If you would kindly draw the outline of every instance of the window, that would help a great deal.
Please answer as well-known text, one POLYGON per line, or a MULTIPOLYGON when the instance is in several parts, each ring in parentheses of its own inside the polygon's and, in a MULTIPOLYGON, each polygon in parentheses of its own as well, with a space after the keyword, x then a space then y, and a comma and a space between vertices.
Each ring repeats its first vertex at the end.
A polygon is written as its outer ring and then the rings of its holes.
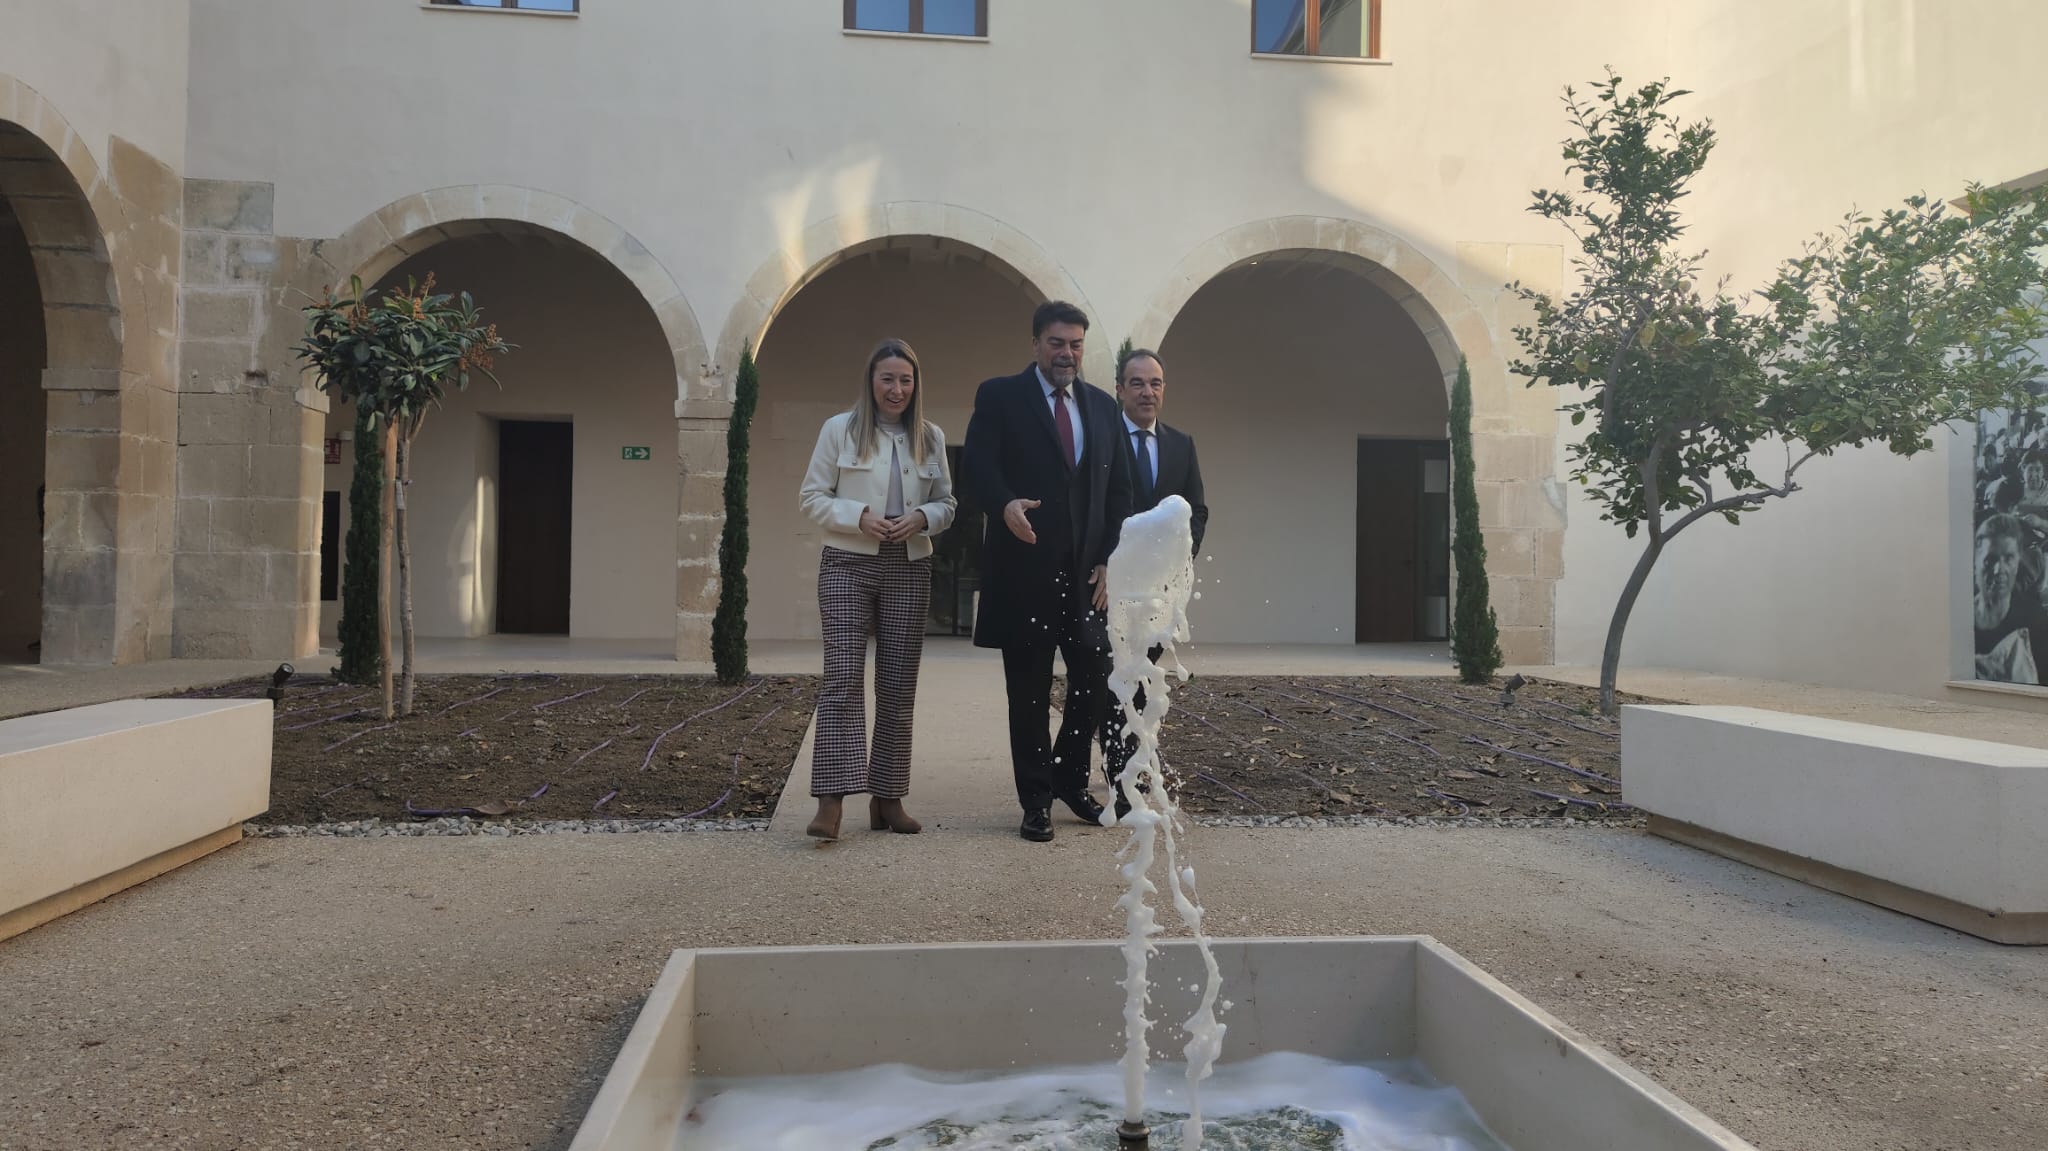
POLYGON ((561 13, 575 13, 580 11, 580 0, 427 0, 431 5, 494 9, 509 9, 561 13))
POLYGON ((1253 0, 1253 52, 1263 54, 1379 59, 1381 0, 1253 0))
POLYGON ((844 26, 847 30, 969 37, 985 37, 987 33, 987 0, 844 0, 844 26))

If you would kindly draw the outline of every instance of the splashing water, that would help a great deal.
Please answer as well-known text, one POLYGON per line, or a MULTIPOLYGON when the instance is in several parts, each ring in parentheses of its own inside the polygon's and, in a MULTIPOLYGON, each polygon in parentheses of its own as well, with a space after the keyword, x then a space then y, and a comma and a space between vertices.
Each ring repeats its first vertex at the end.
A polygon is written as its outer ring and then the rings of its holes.
POLYGON ((1183 498, 1170 496, 1153 509, 1125 520, 1119 545, 1108 563, 1108 630, 1113 662, 1109 685, 1129 720, 1126 736, 1136 735, 1137 746, 1115 783, 1130 809, 1131 838, 1119 855, 1126 892, 1118 901, 1126 916, 1125 963, 1125 1122, 1143 1124, 1145 1081, 1149 1061, 1148 966, 1153 937, 1162 930, 1148 899, 1159 891, 1148 875, 1163 848, 1168 893, 1177 915, 1198 944, 1207 975, 1197 1011, 1185 1021, 1189 1118, 1183 1123, 1182 1151, 1200 1148, 1203 1129, 1198 1085, 1212 1073, 1227 1027, 1218 1020, 1221 974, 1203 927, 1203 911, 1196 896, 1195 871, 1178 859, 1179 808, 1166 783, 1158 748, 1159 724, 1170 708, 1169 672, 1183 682, 1189 675, 1176 656, 1176 644, 1189 641, 1187 614, 1194 582, 1191 508, 1183 498), (1162 667, 1147 656, 1154 646, 1161 648, 1162 667), (1134 703, 1140 687, 1146 696, 1142 711, 1134 703))
MULTIPOLYGON (((675 1151, 1104 1151, 1114 1146, 1121 1072, 1111 1064, 1043 1068, 1021 1073, 945 1073, 888 1064, 820 1075, 699 1081, 700 1101, 680 1130, 675 1151)), ((1295 1053, 1272 1053, 1222 1067, 1207 1086, 1212 1117, 1206 1121, 1207 1151, 1504 1151, 1455 1089, 1438 1082, 1413 1061, 1353 1066, 1295 1053)), ((1178 1077, 1161 1073, 1151 1081, 1159 1102, 1145 1119, 1163 1140, 1187 1109, 1178 1077)))

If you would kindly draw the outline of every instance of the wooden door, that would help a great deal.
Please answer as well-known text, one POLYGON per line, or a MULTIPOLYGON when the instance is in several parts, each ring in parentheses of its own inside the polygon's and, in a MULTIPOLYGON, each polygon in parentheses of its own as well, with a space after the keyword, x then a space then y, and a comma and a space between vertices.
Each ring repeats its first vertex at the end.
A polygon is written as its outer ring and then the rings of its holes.
POLYGON ((1450 572, 1449 540, 1448 441, 1441 440, 1360 439, 1359 446, 1356 534, 1356 643, 1404 643, 1441 640, 1446 637, 1450 572))
POLYGON ((573 424, 506 420, 500 422, 498 502, 497 632, 517 634, 567 634, 569 630, 572 485, 573 473, 573 424))

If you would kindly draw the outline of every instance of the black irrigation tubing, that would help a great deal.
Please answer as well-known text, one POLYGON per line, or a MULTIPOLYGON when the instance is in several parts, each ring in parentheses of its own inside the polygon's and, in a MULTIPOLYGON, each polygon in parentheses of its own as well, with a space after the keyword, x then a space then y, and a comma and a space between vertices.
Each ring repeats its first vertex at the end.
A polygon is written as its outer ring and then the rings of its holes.
POLYGON ((651 764, 660 744, 668 737, 697 719, 707 716, 730 706, 767 683, 767 679, 759 679, 722 703, 690 716, 662 733, 653 740, 647 752, 640 770, 645 772, 651 764))
POLYGON ((603 687, 595 687, 574 694, 539 704, 533 705, 532 710, 537 711, 545 709, 596 693, 603 687))
MULTIPOLYGON (((1572 717, 1581 715, 1575 709, 1546 700, 1530 699, 1517 701, 1525 710, 1540 708, 1561 713, 1565 716, 1572 717)), ((1616 738, 1615 732, 1585 726, 1567 718, 1545 716, 1540 718, 1547 722, 1559 723, 1586 733, 1609 738, 1616 738)), ((1494 703, 1499 702, 1491 697, 1477 695, 1468 691, 1459 691, 1458 698, 1477 704, 1494 703)))
POLYGON ((1419 717, 1372 701, 1312 685, 1307 685, 1309 690, 1362 705, 1400 718, 1428 729, 1434 729, 1439 727, 1419 717))
POLYGON ((288 726, 281 729, 283 731, 298 731, 321 725, 370 713, 372 709, 361 708, 305 723, 288 726))
POLYGON ((1560 761, 1501 746, 1468 734, 1463 742, 1482 746, 1498 753, 1550 767, 1576 776, 1605 784, 1620 786, 1620 780, 1603 774, 1582 769, 1560 761))
POLYGON ((583 753, 571 765, 571 769, 576 767, 596 753, 611 745, 615 739, 607 739, 583 753))
POLYGON ((376 776, 370 776, 356 781, 338 786, 316 796, 316 800, 323 799, 339 792, 360 786, 373 780, 376 776))
MULTIPOLYGON (((1609 739, 1620 739, 1617 732, 1586 726, 1569 719, 1558 718, 1554 720, 1577 730, 1609 739)), ((1576 716, 1580 714, 1572 709, 1543 700, 1531 701, 1546 708, 1576 716)))
POLYGON ((1442 710, 1503 729, 1526 738, 1545 739, 1544 735, 1450 705, 1422 699, 1388 688, 1390 694, 1398 698, 1424 706, 1442 710))
POLYGON ((277 712, 276 718, 279 722, 285 719, 302 717, 306 713, 349 704, 368 693, 359 692, 351 695, 321 703, 282 709, 277 712))
POLYGON ((453 703, 442 709, 439 714, 445 714, 458 708, 470 704, 486 700, 509 689, 509 687, 500 687, 479 696, 453 703))
POLYGON ((612 799, 619 794, 618 789, 613 789, 600 798, 592 807, 593 812, 601 808, 612 799))
POLYGON ((1255 807, 1263 810, 1264 805, 1259 803, 1256 799, 1232 787, 1223 781, 1205 772, 1196 771, 1192 773, 1197 778, 1210 782, 1255 807))
MULTIPOLYGON (((1228 740, 1237 743, 1249 751, 1254 746, 1229 734, 1199 713, 1184 708, 1186 713, 1228 740)), ((1289 768, 1296 774, 1328 793, 1334 794, 1331 788, 1305 771, 1289 768)), ((1279 757, 1280 762, 1284 762, 1284 757, 1279 757)))
POLYGON ((1555 802, 1593 808, 1603 811, 1631 811, 1638 810, 1632 805, 1618 801, 1604 801, 1590 800, 1533 789, 1525 789, 1531 794, 1539 796, 1555 802))
MULTIPOLYGON (((1374 727, 1371 729, 1374 734, 1386 736, 1421 749, 1440 759, 1445 759, 1442 753, 1427 743, 1390 730, 1374 727)), ((1261 689, 1311 707, 1320 706, 1302 697, 1295 696, 1261 684, 1261 689)), ((1324 713, 1339 716, 1357 723, 1364 723, 1364 719, 1344 713, 1335 712, 1334 708, 1324 707, 1324 713)))
POLYGON ((397 726, 397 720, 376 727, 366 728, 342 739, 322 749, 323 753, 332 751, 358 738, 371 733, 388 729, 397 726))
POLYGON ((1461 816, 1470 814, 1470 806, 1468 801, 1433 788, 1426 788, 1427 794, 1457 808, 1457 814, 1461 816))
POLYGON ((778 704, 763 715, 742 739, 733 756, 732 778, 725 792, 709 806, 681 817, 687 819, 699 818, 707 815, 724 804, 736 788, 739 778, 740 765, 746 740, 751 738, 767 720, 781 710, 782 705, 778 704))
POLYGON ((642 696, 655 689, 650 687, 641 689, 614 706, 618 708, 624 708, 642 696))

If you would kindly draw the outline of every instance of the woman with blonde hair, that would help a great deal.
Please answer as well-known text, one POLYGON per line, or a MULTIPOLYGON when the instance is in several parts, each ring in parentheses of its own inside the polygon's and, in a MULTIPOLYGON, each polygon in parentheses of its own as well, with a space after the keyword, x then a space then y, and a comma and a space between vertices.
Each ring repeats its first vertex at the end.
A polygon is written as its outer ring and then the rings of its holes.
POLYGON ((824 679, 817 706, 811 789, 819 808, 806 833, 821 840, 837 840, 845 795, 870 794, 870 826, 908 835, 922 828, 903 808, 909 786, 914 702, 930 595, 932 538, 952 524, 956 508, 941 429, 924 420, 920 365, 913 350, 902 340, 888 339, 871 352, 854 407, 825 421, 800 491, 801 508, 823 531, 818 587, 824 649, 824 679), (876 644, 875 723, 871 747, 865 725, 864 674, 869 636, 876 644))

